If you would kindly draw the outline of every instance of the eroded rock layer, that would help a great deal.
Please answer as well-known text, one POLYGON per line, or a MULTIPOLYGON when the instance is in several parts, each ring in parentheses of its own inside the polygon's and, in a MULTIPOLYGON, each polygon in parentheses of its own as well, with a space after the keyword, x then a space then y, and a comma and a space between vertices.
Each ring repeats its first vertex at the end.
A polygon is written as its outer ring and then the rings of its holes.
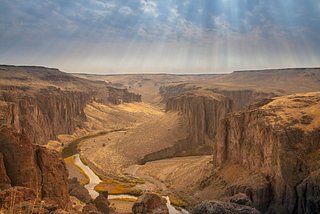
POLYGON ((320 208, 320 196, 318 192, 320 185, 319 175, 320 151, 320 92, 299 94, 271 99, 265 99, 248 107, 245 111, 229 114, 220 123, 216 138, 216 143, 214 147, 213 163, 215 167, 223 167, 223 164, 227 162, 240 165, 251 171, 263 172, 261 177, 254 182, 246 186, 235 186, 229 189, 230 195, 240 192, 244 192, 250 196, 255 207, 264 213, 268 211, 272 213, 313 213, 320 208))

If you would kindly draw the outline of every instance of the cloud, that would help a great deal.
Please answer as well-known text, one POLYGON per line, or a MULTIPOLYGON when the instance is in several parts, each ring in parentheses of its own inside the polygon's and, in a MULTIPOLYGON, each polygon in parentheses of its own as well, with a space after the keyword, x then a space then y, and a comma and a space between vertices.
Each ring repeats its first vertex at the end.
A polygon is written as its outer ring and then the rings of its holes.
POLYGON ((179 16, 177 8, 170 8, 171 15, 172 14, 174 17, 178 17, 179 16))
POLYGON ((156 11, 157 5, 158 4, 154 2, 149 0, 140 0, 141 5, 142 5, 141 9, 146 13, 153 15, 154 17, 158 17, 159 15, 160 14, 156 11))
POLYGON ((126 6, 122 7, 119 9, 119 12, 127 16, 128 15, 134 15, 135 16, 136 15, 131 8, 130 8, 126 6))
POLYGON ((90 1, 94 4, 101 6, 104 8, 112 8, 116 7, 116 5, 111 3, 103 2, 96 0, 94 0, 90 1))
MULTIPOLYGON (((91 52, 97 55, 96 50, 100 48, 110 58, 115 59, 123 54, 130 58, 131 54, 141 54, 140 62, 147 60, 151 62, 157 62, 157 57, 161 58, 162 49, 168 55, 173 48, 175 53, 164 59, 184 59, 181 66, 190 64, 189 55, 200 61, 205 61, 210 58, 215 60, 202 63, 216 66, 220 63, 227 65, 231 55, 239 57, 235 61, 239 62, 247 60, 252 61, 256 54, 261 62, 269 53, 290 56, 295 55, 299 61, 299 55, 309 56, 319 62, 316 58, 320 51, 320 10, 318 0, 303 1, 299 0, 245 0, 241 1, 231 0, 173 0, 169 1, 161 0, 142 0, 138 1, 118 0, 79 0, 75 1, 57 0, 47 0, 43 1, 35 0, 24 1, 18 0, 1 0, 0 13, 0 62, 7 63, 3 60, 8 52, 17 57, 20 50, 25 49, 25 53, 32 49, 34 53, 40 52, 48 54, 48 59, 53 59, 49 55, 53 51, 57 56, 66 49, 84 53, 81 57, 91 52), (113 50, 121 49, 115 57, 109 48, 110 44, 114 46, 113 50), (149 53, 155 53, 154 61, 148 58, 149 53), (133 47, 132 51, 126 50, 126 46, 133 47), (222 59, 218 60, 217 54, 222 59)), ((23 58, 23 54, 19 54, 20 58, 23 58)))

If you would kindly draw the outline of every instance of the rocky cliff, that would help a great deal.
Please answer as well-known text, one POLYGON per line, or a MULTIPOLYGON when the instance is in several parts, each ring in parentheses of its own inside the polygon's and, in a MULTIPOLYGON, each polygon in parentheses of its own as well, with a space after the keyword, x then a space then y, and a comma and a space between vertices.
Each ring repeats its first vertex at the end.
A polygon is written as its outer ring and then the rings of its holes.
POLYGON ((10 90, 3 90, 0 96, 0 124, 13 128, 17 133, 25 133, 33 143, 40 144, 46 144, 51 139, 55 139, 60 134, 72 134, 75 130, 77 125, 75 121, 85 120, 84 108, 86 105, 92 98, 89 94, 81 92, 65 91, 61 91, 60 89, 53 87, 46 89, 41 89, 40 91, 33 94, 29 94, 16 87, 12 87, 10 90))
POLYGON ((255 207, 264 213, 318 213, 315 211, 320 209, 319 181, 320 175, 319 166, 320 158, 320 92, 299 94, 271 99, 265 99, 250 106, 245 110, 237 113, 229 114, 220 122, 216 138, 216 142, 214 148, 213 163, 215 167, 223 167, 225 163, 237 164, 252 172, 249 176, 252 182, 242 185, 235 185, 229 188, 226 194, 232 195, 239 192, 243 192, 250 196, 255 207), (253 176, 259 174, 259 176, 253 176))
POLYGON ((289 69, 276 69, 266 70, 238 71, 212 79, 209 79, 201 81, 193 81, 164 85, 159 88, 159 93, 162 98, 161 104, 165 103, 170 97, 178 96, 178 95, 187 91, 202 89, 209 90, 223 95, 233 100, 235 105, 235 111, 243 110, 251 103, 260 101, 263 98, 269 98, 297 93, 306 93, 320 90, 320 68, 291 68, 289 69))
POLYGON ((265 92, 252 89, 230 89, 226 90, 218 88, 213 85, 212 87, 204 87, 200 85, 194 84, 196 85, 184 83, 183 84, 169 85, 160 87, 159 92, 163 98, 163 102, 168 100, 173 97, 177 96, 188 91, 199 90, 203 90, 204 88, 215 93, 220 94, 234 101, 234 110, 236 111, 243 110, 251 103, 259 101, 264 98, 270 98, 280 96, 275 93, 271 92, 265 92))
POLYGON ((178 96, 177 97, 169 98, 166 105, 166 111, 178 111, 187 116, 187 120, 188 122, 187 127, 189 135, 189 141, 194 148, 201 146, 214 139, 218 125, 220 119, 224 117, 228 113, 232 112, 234 106, 232 100, 229 99, 221 95, 205 90, 196 90, 194 91, 189 91, 178 96))
POLYGON ((86 120, 84 109, 88 103, 94 100, 98 102, 118 104, 125 102, 141 102, 141 96, 131 93, 126 90, 109 87, 69 75, 56 69, 37 67, 0 66, 1 73, 0 74, 0 125, 5 125, 12 128, 19 133, 25 133, 33 143, 40 144, 46 144, 50 139, 54 139, 61 134, 72 134, 77 128, 82 126, 82 121, 86 120))
MULTIPOLYGON (((68 172, 64 162, 61 156, 57 151, 49 150, 41 146, 32 144, 26 135, 13 132, 14 130, 2 127, 0 131, 0 175, 2 175, 0 186, 2 191, 0 195, 4 197, 1 198, 1 206, 10 205, 27 200, 26 198, 30 197, 35 200, 38 199, 45 201, 45 203, 52 204, 54 207, 69 210, 71 207, 68 189, 68 172), (6 197, 6 190, 11 187, 18 187, 21 189, 16 189, 18 197, 21 193, 25 196, 21 198, 21 201, 11 201, 14 198, 6 197)), ((9 190, 9 193, 14 190, 9 190)))

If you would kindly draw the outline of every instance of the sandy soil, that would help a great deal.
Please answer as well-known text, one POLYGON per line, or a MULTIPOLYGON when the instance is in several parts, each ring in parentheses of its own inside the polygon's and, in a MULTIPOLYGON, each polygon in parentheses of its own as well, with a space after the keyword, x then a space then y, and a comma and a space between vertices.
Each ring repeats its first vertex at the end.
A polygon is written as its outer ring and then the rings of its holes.
POLYGON ((109 200, 111 204, 111 207, 115 208, 116 211, 121 213, 125 213, 132 212, 132 207, 134 203, 135 202, 130 202, 119 200, 109 200))

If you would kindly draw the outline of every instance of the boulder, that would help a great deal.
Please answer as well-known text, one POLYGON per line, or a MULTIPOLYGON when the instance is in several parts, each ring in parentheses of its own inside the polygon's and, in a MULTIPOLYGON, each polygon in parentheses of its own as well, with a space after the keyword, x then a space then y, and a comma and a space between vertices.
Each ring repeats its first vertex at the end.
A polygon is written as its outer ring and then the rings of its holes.
POLYGON ((75 177, 71 179, 70 178, 68 182, 69 186, 69 192, 70 196, 73 196, 77 198, 82 202, 84 203, 88 203, 92 201, 92 199, 90 195, 88 190, 82 185, 79 183, 76 177, 75 177))
POLYGON ((192 212, 194 214, 261 214, 261 212, 251 207, 234 203, 218 201, 205 201, 195 207, 192 212))
POLYGON ((241 205, 250 206, 248 207, 253 207, 253 203, 252 202, 248 196, 242 193, 239 193, 233 196, 228 198, 222 199, 222 201, 227 202, 233 203, 241 205))
POLYGON ((134 204, 132 208, 133 213, 136 214, 169 214, 169 212, 165 202, 164 201, 160 196, 155 193, 150 192, 146 192, 141 196, 140 196, 134 204))
POLYGON ((99 191, 99 196, 96 198, 95 199, 93 202, 98 211, 102 213, 103 214, 109 214, 110 212, 108 197, 108 191, 101 191, 100 193, 99 191))

